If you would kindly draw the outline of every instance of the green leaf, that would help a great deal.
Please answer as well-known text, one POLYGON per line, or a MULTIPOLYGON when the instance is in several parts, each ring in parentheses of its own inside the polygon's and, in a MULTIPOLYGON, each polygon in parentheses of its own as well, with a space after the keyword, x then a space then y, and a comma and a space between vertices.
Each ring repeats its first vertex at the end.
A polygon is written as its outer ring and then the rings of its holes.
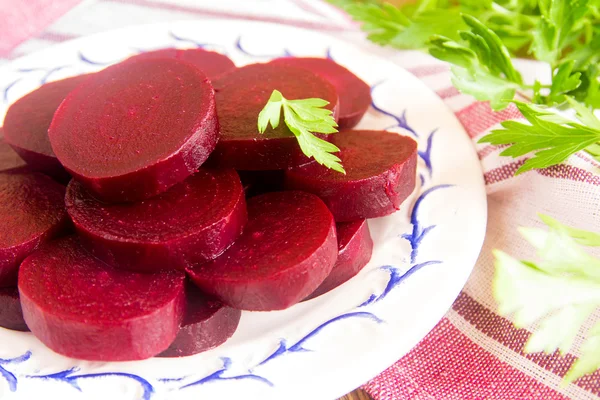
POLYGON ((545 61, 554 66, 560 58, 564 49, 568 43, 568 39, 579 26, 583 19, 590 11, 588 0, 539 0, 539 7, 542 17, 538 25, 534 31, 534 39, 532 47, 533 52, 538 60, 545 61))
POLYGON ((582 84, 580 79, 582 73, 578 72, 573 72, 575 61, 571 60, 572 61, 566 61, 559 65, 554 74, 549 96, 548 96, 551 103, 561 103, 566 100, 564 95, 578 88, 582 84))
POLYGON ((533 152, 535 157, 529 159, 517 170, 516 174, 522 173, 535 168, 544 168, 561 163, 573 154, 599 141, 600 137, 600 130, 578 124, 551 113, 538 106, 519 102, 514 102, 530 124, 513 121, 502 122, 503 129, 495 130, 480 140, 494 145, 511 145, 500 154, 506 156, 518 157, 533 152))
POLYGON ((296 137, 301 149, 306 156, 314 159, 319 163, 338 172, 345 173, 339 158, 331 153, 340 152, 336 146, 314 135, 314 133, 329 134, 337 132, 337 124, 330 110, 323 108, 330 103, 318 98, 287 100, 280 91, 274 90, 271 95, 269 100, 258 116, 258 129, 261 134, 265 132, 269 124, 274 128, 279 125, 282 111, 286 125, 296 137))
POLYGON ((270 123, 273 129, 277 128, 279 124, 281 111, 282 101, 282 97, 281 93, 275 90, 272 94, 267 104, 259 114, 258 119, 258 130, 262 135, 268 127, 269 123, 270 123))
POLYGON ((513 315, 515 325, 520 328, 527 327, 543 317, 573 304, 589 304, 595 307, 600 306, 600 283, 585 279, 551 275, 536 268, 534 263, 527 264, 515 259, 502 251, 494 250, 496 271, 493 283, 493 293, 499 307, 500 314, 504 316, 513 315))
POLYGON ((600 321, 594 325, 594 326, 588 333, 588 337, 580 349, 581 355, 577 361, 573 365, 564 378, 565 383, 571 382, 587 374, 590 374, 600 368, 600 321))
POLYGON ((548 227, 558 231, 564 231, 572 238, 576 240, 579 244, 587 246, 592 246, 596 247, 600 246, 600 234, 593 232, 572 228, 562 224, 555 219, 547 215, 541 214, 540 213, 539 217, 548 227))
POLYGON ((458 38, 458 30, 465 27, 458 8, 438 8, 438 2, 429 0, 420 2, 411 12, 409 7, 399 9, 388 3, 378 4, 371 2, 337 2, 354 20, 361 22, 363 31, 368 32, 368 39, 380 45, 401 48, 416 49, 425 48, 430 37, 435 34, 458 38))
POLYGON ((495 110, 503 110, 513 98, 519 86, 503 79, 492 75, 483 70, 477 70, 472 73, 465 69, 453 67, 452 70, 453 73, 452 82, 457 89, 472 96, 481 101, 490 101, 491 108, 495 110))
POLYGON ((593 279, 600 282, 600 260, 588 254, 578 243, 575 239, 570 236, 568 231, 561 226, 554 225, 551 230, 547 231, 542 229, 532 228, 520 228, 519 231, 524 238, 535 247, 538 252, 538 257, 542 260, 536 263, 537 268, 550 274, 560 274, 567 273, 571 276, 577 276, 583 279, 593 279))
POLYGON ((496 34, 472 16, 464 15, 463 19, 472 30, 459 32, 465 44, 459 43, 449 38, 437 35, 431 38, 429 51, 434 57, 454 64, 452 82, 461 92, 471 95, 482 101, 490 101, 491 107, 495 110, 500 110, 506 107, 522 84, 521 76, 514 67, 507 49, 496 34))
POLYGON ((576 115, 579 121, 584 125, 596 130, 600 130, 600 121, 595 115, 592 110, 586 107, 582 104, 567 96, 566 99, 570 106, 576 111, 576 115))
POLYGON ((509 52, 495 32, 494 32, 472 16, 468 15, 463 15, 463 18, 471 30, 474 35, 481 37, 483 41, 487 44, 491 56, 488 66, 490 68, 498 68, 509 81, 520 84, 522 83, 522 78, 519 72, 514 67, 509 52))
MULTIPOLYGON (((496 268, 493 284, 493 293, 498 305, 500 314, 506 317, 512 316, 515 325, 519 328, 525 328, 538 321, 538 327, 531 335, 525 347, 526 352, 541 352, 552 353, 557 349, 564 354, 570 350, 583 325, 600 305, 600 272, 592 272, 598 269, 599 260, 590 255, 582 256, 583 249, 579 248, 576 242, 600 245, 600 236, 594 233, 568 227, 547 216, 542 216, 542 220, 550 227, 549 231, 526 228, 521 229, 526 239, 538 249, 539 262, 520 261, 499 250, 494 251, 496 268)), ((600 321, 587 334, 587 338, 580 350, 581 355, 564 378, 566 384, 588 373, 600 368, 600 321)))

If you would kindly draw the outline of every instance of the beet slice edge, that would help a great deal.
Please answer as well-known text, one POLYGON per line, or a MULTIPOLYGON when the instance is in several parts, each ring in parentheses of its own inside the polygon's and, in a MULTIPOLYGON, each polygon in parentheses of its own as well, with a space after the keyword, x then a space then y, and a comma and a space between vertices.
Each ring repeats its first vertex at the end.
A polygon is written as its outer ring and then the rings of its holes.
POLYGON ((248 200, 249 221, 242 235, 223 255, 208 263, 190 267, 186 270, 191 279, 200 289, 232 307, 245 310, 262 311, 285 309, 299 302, 311 293, 322 283, 333 267, 338 254, 335 227, 332 215, 322 201, 317 197, 308 193, 296 191, 263 194, 248 200))

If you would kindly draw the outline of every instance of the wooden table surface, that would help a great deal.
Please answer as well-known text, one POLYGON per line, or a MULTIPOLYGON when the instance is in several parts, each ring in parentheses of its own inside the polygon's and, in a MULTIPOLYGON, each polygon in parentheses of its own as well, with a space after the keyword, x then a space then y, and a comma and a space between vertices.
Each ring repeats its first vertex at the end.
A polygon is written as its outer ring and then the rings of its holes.
POLYGON ((365 392, 359 389, 345 396, 338 400, 372 400, 372 398, 365 392))

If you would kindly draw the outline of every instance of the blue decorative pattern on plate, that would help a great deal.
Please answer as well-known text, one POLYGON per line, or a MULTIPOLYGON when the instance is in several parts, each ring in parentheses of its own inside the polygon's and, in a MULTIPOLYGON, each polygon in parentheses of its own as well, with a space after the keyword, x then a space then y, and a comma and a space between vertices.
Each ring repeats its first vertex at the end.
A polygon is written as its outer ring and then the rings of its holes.
POLYGON ((470 141, 452 113, 416 78, 390 62, 363 52, 339 40, 313 32, 270 24, 250 22, 213 21, 200 23, 188 22, 137 27, 76 40, 15 61, 0 71, 1 116, 11 102, 45 82, 99 69, 137 53, 165 47, 200 47, 226 53, 239 65, 285 56, 311 56, 331 58, 355 72, 372 86, 373 104, 358 128, 391 130, 414 137, 419 143, 419 186, 398 213, 369 222, 375 244, 373 259, 358 276, 328 294, 280 312, 264 313, 244 313, 237 333, 223 346, 200 355, 178 359, 156 359, 125 363, 94 363, 68 359, 51 352, 30 334, 0 329, 0 398, 30 399, 37 398, 139 400, 172 399, 218 399, 252 398, 286 400, 313 398, 332 399, 347 393, 384 369, 412 348, 442 317, 466 281, 482 245, 486 220, 486 198, 478 160, 470 141))

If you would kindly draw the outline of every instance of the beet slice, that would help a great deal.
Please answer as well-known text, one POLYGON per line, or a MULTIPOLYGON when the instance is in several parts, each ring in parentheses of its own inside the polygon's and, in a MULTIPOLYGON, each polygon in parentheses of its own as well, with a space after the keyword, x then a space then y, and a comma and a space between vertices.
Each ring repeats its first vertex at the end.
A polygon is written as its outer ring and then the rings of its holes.
POLYGON ((42 247, 23 262, 19 274, 19 288, 24 318, 29 328, 38 339, 55 352, 70 357, 87 360, 104 361, 123 361, 149 358, 167 349, 176 337, 184 313, 185 301, 185 275, 178 271, 165 271, 153 274, 143 274, 115 269, 93 257, 78 242, 77 237, 66 237, 50 243, 42 247))
POLYGON ((15 152, 11 146, 4 141, 1 130, 0 131, 0 172, 25 172, 30 171, 25 161, 15 152))
POLYGON ((339 98, 339 119, 338 123, 340 129, 348 129, 352 128, 358 124, 370 106, 372 100, 370 86, 359 78, 349 70, 330 59, 322 58, 285 57, 273 60, 272 63, 281 65, 305 68, 326 79, 333 84, 337 91, 339 98))
POLYGON ((218 123, 215 109, 214 92, 209 81, 201 71, 189 64, 173 59, 151 59, 117 64, 93 75, 68 96, 56 113, 49 131, 49 137, 56 155, 67 170, 98 197, 109 202, 137 201, 159 194, 193 174, 206 159, 214 147, 218 138, 218 123))
POLYGON ((180 330, 175 340, 167 350, 160 354, 161 357, 182 357, 192 355, 212 349, 222 344, 235 333, 241 317, 241 311, 227 306, 220 302, 209 298, 191 284, 186 287, 186 310, 180 330))
POLYGON ((21 98, 9 107, 4 120, 4 133, 5 139, 15 150, 34 170, 45 173, 61 181, 68 180, 68 175, 56 157, 51 146, 48 136, 48 130, 54 115, 60 105, 70 92, 87 79, 91 75, 82 75, 48 83, 21 98))
POLYGON ((311 299, 321 295, 339 286, 358 274, 368 263, 371 259, 373 248, 373 241, 371 237, 367 221, 363 219, 361 220, 336 224, 338 243, 338 258, 331 272, 325 280, 307 299, 311 299))
POLYGON ((38 173, 6 173, 0 173, 0 287, 10 287, 16 285, 18 268, 23 259, 36 249, 40 244, 60 234, 67 225, 68 218, 64 205, 65 188, 45 175, 38 173))
POLYGON ((334 87, 326 80, 305 69, 277 65, 261 64, 252 64, 235 70, 212 81, 216 91, 217 108, 221 129, 221 138, 211 157, 211 162, 218 167, 230 167, 240 170, 276 170, 304 164, 309 161, 301 151, 296 138, 282 121, 277 129, 268 129, 264 135, 259 134, 257 128, 258 115, 268 101, 273 90, 278 89, 287 99, 321 98, 331 102, 328 106, 337 115, 337 93, 334 87))
POLYGON ((18 331, 27 331, 29 330, 23 318, 18 289, 15 286, 10 288, 4 288, 0 289, 0 327, 18 331))
POLYGON ((326 203, 338 222, 345 222, 359 219, 381 217, 395 212, 414 189, 416 181, 417 145, 414 140, 396 133, 384 131, 353 130, 355 131, 344 131, 331 135, 331 142, 340 148, 339 156, 346 171, 345 175, 326 168, 316 163, 312 163, 286 171, 285 186, 290 189, 302 190, 316 194, 326 203))
POLYGON ((308 193, 296 191, 270 193, 252 198, 248 201, 249 222, 242 235, 223 255, 208 263, 191 267, 187 271, 193 282, 205 292, 216 297, 229 306, 243 310, 264 311, 283 309, 290 307, 308 296, 322 283, 333 267, 337 257, 337 241, 333 217, 323 202, 317 197, 308 193))
POLYGON ((96 199, 79 183, 73 180, 68 187, 66 197, 67 210, 72 219, 85 247, 102 260, 117 267, 144 272, 156 271, 162 269, 184 269, 189 263, 200 263, 213 259, 225 251, 241 233, 247 220, 246 206, 243 189, 238 176, 234 170, 215 170, 201 169, 198 173, 161 194, 145 201, 136 203, 106 204, 96 199))
POLYGON ((148 59, 172 58, 177 59, 191 63, 204 72, 209 79, 213 79, 218 76, 226 72, 235 68, 233 61, 226 56, 217 52, 210 51, 202 49, 185 49, 167 48, 158 50, 146 52, 131 57, 126 61, 134 61, 148 59))

